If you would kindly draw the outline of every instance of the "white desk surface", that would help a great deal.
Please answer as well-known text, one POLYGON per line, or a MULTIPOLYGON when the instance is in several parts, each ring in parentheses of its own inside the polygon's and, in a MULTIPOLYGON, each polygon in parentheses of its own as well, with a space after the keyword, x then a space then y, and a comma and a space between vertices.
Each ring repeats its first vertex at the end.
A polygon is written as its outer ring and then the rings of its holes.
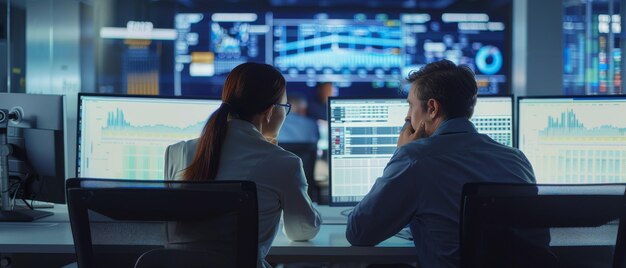
MULTIPOLYGON (((324 215, 330 215, 322 219, 328 223, 323 224, 318 235, 310 241, 304 242, 298 242, 290 241, 280 230, 274 241, 270 254, 285 255, 318 255, 354 255, 373 254, 410 255, 414 253, 412 242, 404 239, 393 237, 384 242, 373 252, 371 247, 351 247, 345 237, 345 227, 346 217, 339 214, 344 208, 336 208, 320 206, 320 212, 324 215), (338 252, 336 248, 343 248, 338 252)), ((27 253, 31 252, 46 253, 74 253, 73 241, 66 206, 62 205, 56 205, 52 210, 55 214, 37 221, 28 223, 16 223, 6 222, 0 223, 0 252, 9 253, 27 253)), ((157 226, 147 226, 150 231, 142 235, 143 241, 127 241, 131 244, 146 245, 160 245, 161 228, 157 226), (157 233, 153 234, 156 229, 157 233)))
MULTIPOLYGON (((320 213, 322 213, 324 222, 318 235, 312 240, 305 242, 296 242, 288 240, 280 230, 271 248, 269 257, 273 256, 286 258, 290 256, 341 257, 359 256, 372 257, 396 257, 412 258, 415 254, 413 242, 395 237, 389 239, 374 247, 351 247, 345 237, 345 224, 346 218, 338 213, 346 208, 337 207, 319 206, 320 213)), ((12 223, 6 222, 0 223, 0 252, 5 253, 74 253, 73 241, 66 206, 62 205, 56 205, 52 210, 56 214, 30 223, 12 223)), ((617 230, 617 226, 614 225, 582 233, 564 229, 553 231, 551 246, 591 246, 614 245, 617 230)), ((157 224, 153 224, 144 230, 137 232, 133 231, 134 238, 127 234, 113 234, 110 239, 114 242, 103 243, 144 246, 155 246, 160 244, 163 235, 162 227, 157 224), (138 241, 136 235, 142 238, 138 241)))

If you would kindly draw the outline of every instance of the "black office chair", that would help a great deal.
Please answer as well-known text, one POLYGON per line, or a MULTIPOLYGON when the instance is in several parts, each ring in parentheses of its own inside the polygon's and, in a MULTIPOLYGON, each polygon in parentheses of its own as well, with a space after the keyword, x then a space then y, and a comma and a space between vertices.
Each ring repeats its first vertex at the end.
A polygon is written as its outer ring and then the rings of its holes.
POLYGON ((460 245, 461 267, 599 267, 603 264, 612 267, 624 267, 625 243, 624 217, 626 210, 625 194, 626 184, 585 185, 542 185, 520 184, 471 183, 465 185, 463 189, 460 222, 460 245), (619 227, 615 246, 606 246, 604 250, 590 252, 586 251, 587 255, 581 254, 583 247, 576 247, 577 253, 572 254, 577 260, 567 260, 557 253, 558 247, 550 247, 551 231, 566 230, 592 231, 588 228, 573 229, 569 227, 604 227, 612 225, 614 231, 618 219, 619 227), (599 257, 598 260, 581 256, 599 257), (606 250, 612 258, 606 259, 606 250))
POLYGON ((302 159, 304 172, 307 180, 308 186, 308 194, 312 201, 317 202, 320 200, 320 190, 316 183, 314 171, 317 158, 317 143, 280 143, 279 145, 284 149, 293 153, 302 159))
MULTIPOLYGON (((258 212, 255 182, 245 181, 212 181, 208 182, 107 180, 99 179, 70 179, 66 181, 68 208, 77 259, 79 267, 132 266, 139 255, 150 250, 163 247, 166 243, 164 228, 167 224, 203 222, 226 217, 233 217, 234 226, 225 226, 222 231, 232 229, 236 237, 232 238, 234 260, 229 260, 228 267, 253 267, 257 265, 258 245, 258 212), (130 257, 118 253, 127 253, 130 257)), ((180 264, 185 263, 181 257, 196 256, 195 260, 205 260, 198 266, 213 267, 213 260, 191 249, 168 249, 159 251, 164 254, 147 253, 139 259, 138 267, 167 267, 167 262, 159 262, 163 265, 155 266, 150 264, 168 257, 175 263, 180 264)))

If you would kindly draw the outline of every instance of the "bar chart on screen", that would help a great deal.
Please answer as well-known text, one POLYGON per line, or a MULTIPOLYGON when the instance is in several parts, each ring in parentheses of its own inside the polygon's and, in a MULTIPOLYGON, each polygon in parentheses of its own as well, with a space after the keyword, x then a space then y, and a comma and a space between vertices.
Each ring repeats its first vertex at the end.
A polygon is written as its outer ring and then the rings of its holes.
POLYGON ((107 116, 107 124, 101 128, 102 137, 101 140, 103 146, 113 148, 118 147, 122 165, 121 176, 127 178, 147 178, 152 179, 162 177, 163 169, 164 153, 166 146, 177 141, 186 140, 198 137, 201 132, 206 120, 199 118, 188 120, 179 120, 189 124, 185 126, 169 124, 169 125, 159 123, 155 124, 151 124, 147 118, 143 118, 139 115, 131 121, 124 117, 124 111, 118 108, 115 112, 109 112, 107 116))
POLYGON ((542 99, 525 99, 520 102, 520 148, 527 156, 533 165, 538 183, 603 183, 626 182, 626 143, 626 119, 622 115, 626 108, 626 102, 622 99, 609 100, 580 99, 572 101, 568 101, 561 99, 550 100, 542 99))
POLYGON ((79 147, 79 175, 84 177, 139 179, 163 179, 164 157, 167 146, 177 142, 196 138, 200 135, 208 117, 222 102, 218 100, 150 98, 130 97, 126 98, 116 97, 102 97, 90 99, 83 96, 81 108, 79 147))

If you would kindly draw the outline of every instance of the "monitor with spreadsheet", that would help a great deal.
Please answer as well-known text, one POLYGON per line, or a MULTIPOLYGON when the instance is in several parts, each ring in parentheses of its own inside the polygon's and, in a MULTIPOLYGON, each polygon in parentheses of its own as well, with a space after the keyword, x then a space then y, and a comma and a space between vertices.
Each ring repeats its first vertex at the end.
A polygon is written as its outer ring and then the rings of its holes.
MULTIPOLYGON (((377 178, 381 176, 386 165, 395 151, 398 137, 404 123, 408 108, 407 100, 403 98, 329 98, 329 192, 331 205, 353 205, 360 201, 369 191, 377 178)), ((479 96, 472 120, 479 132, 490 136, 496 141, 511 147, 513 143, 512 132, 512 122, 513 100, 512 96, 479 96)))
POLYGON ((113 95, 79 94, 78 123, 77 170, 77 177, 129 179, 163 179, 164 173, 164 160, 165 150, 168 145, 181 141, 199 137, 208 118, 221 104, 221 100, 202 98, 113 95))
POLYGON ((518 136, 519 149, 527 156, 533 167, 538 183, 569 184, 604 183, 626 182, 626 153, 624 149, 626 142, 626 96, 591 96, 569 97, 565 96, 545 97, 521 97, 518 101, 518 115, 519 119, 518 136))

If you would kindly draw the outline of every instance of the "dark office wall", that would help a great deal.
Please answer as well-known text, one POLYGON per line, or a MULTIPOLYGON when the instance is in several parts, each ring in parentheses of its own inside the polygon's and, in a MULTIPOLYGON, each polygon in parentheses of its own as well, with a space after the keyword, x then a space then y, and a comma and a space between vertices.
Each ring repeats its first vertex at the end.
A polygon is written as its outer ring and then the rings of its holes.
POLYGON ((563 9, 561 1, 528 0, 514 0, 513 5, 513 68, 512 72, 513 84, 513 89, 512 93, 518 96, 539 95, 561 95, 563 86, 563 25, 563 9))
MULTIPOLYGON (((7 40, 6 39, 6 20, 0 20, 0 92, 6 92, 7 90, 6 85, 7 87, 7 79, 6 81, 7 73, 7 61, 6 59, 7 55, 6 48, 7 50, 6 44, 7 40)), ((0 2, 0 18, 6 18, 7 14, 6 13, 6 4, 0 2)))
POLYGON ((92 3, 86 3, 80 2, 79 6, 80 12, 80 58, 81 74, 80 72, 81 80, 81 92, 95 92, 96 85, 95 84, 95 54, 94 43, 95 37, 94 14, 94 7, 92 3))
POLYGON ((6 3, 0 3, 0 76, 0 92, 7 92, 7 68, 9 68, 11 81, 11 92, 25 92, 26 58, 26 38, 25 11, 22 7, 12 6, 10 11, 10 48, 11 52, 10 65, 12 66, 7 66, 7 25, 6 18, 7 12, 6 3))
POLYGON ((13 7, 11 11, 11 64, 11 92, 25 92, 26 64, 26 25, 25 21, 26 17, 24 9, 13 7))
POLYGON ((0 92, 7 92, 7 82, 6 77, 7 79, 7 75, 6 48, 7 50, 6 44, 6 40, 1 40, 0 38, 0 92))

